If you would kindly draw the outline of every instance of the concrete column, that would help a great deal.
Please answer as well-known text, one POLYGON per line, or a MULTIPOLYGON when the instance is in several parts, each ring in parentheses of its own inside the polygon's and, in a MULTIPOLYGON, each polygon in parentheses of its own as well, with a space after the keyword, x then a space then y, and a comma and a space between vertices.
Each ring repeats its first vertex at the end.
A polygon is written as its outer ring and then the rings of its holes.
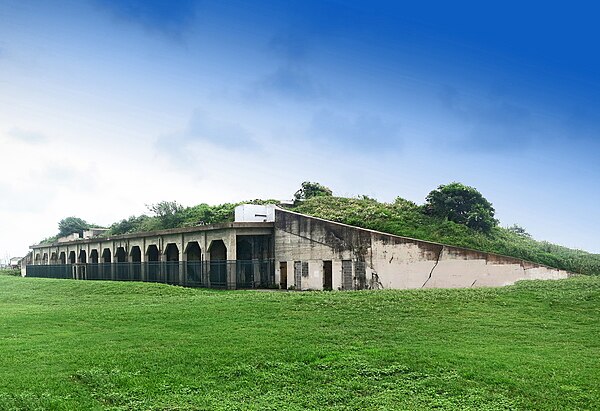
POLYGON ((227 279, 228 289, 236 289, 236 284, 237 264, 236 259, 237 261, 236 237, 237 238, 235 230, 229 230, 229 238, 223 240, 227 244, 227 279))
POLYGON ((140 262, 141 270, 141 274, 140 272, 141 277, 141 281, 147 281, 146 270, 146 263, 147 259, 146 254, 146 238, 144 237, 142 238, 141 251, 141 255, 140 259, 141 263, 140 262))

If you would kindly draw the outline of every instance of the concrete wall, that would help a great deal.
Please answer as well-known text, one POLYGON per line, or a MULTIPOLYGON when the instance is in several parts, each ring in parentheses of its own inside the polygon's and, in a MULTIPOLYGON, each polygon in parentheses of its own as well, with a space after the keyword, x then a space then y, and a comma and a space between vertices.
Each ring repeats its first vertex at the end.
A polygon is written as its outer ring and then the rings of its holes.
POLYGON ((452 288, 508 285, 523 279, 556 279, 569 277, 568 272, 509 257, 396 236, 337 223, 278 209, 276 210, 275 231, 276 280, 281 280, 280 262, 287 262, 287 288, 312 289, 323 289, 323 261, 333 261, 332 289, 425 288, 452 288), (351 268, 351 277, 343 275, 343 265, 351 268))

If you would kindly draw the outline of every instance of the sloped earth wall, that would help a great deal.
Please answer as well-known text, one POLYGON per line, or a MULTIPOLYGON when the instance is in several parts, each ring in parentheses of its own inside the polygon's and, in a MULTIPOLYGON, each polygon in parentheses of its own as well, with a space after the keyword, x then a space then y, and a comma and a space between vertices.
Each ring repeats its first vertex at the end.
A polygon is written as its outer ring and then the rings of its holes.
MULTIPOLYGON (((288 270, 287 279, 288 286, 294 286, 294 262, 308 263, 308 269, 302 272, 301 289, 323 289, 323 261, 332 261, 333 273, 333 289, 349 289, 348 284, 343 282, 341 262, 351 260, 354 268, 352 289, 369 289, 390 288, 399 289, 422 288, 457 288, 510 285, 519 280, 532 279, 559 279, 569 277, 573 273, 510 257, 402 237, 351 226, 278 209, 275 220, 275 256, 278 261, 287 263, 288 270)), ((281 272, 277 266, 275 278, 280 279, 281 272)))

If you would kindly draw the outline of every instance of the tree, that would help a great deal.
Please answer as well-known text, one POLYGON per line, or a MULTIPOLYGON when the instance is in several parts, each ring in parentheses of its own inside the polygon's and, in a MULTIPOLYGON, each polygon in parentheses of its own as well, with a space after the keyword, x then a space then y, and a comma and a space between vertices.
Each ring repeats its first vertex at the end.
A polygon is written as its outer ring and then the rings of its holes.
POLYGON ((82 235, 84 230, 87 230, 93 226, 84 220, 80 218, 74 217, 68 217, 63 219, 58 223, 59 233, 59 237, 67 236, 74 233, 78 233, 82 235))
POLYGON ((528 233, 525 228, 522 227, 516 224, 511 225, 513 226, 507 227, 507 230, 522 237, 529 238, 531 238, 531 234, 528 233))
POLYGON ((295 201, 308 199, 313 197, 324 196, 333 196, 332 190, 327 187, 315 182, 310 182, 306 181, 301 184, 301 188, 294 194, 295 201))
POLYGON ((426 214, 450 220, 457 223, 466 225, 471 228, 483 232, 489 232, 498 222, 494 217, 495 211, 490 202, 476 189, 457 182, 454 182, 449 184, 440 186, 428 194, 424 208, 426 214))
POLYGON ((161 228, 166 229, 179 227, 183 220, 183 215, 184 207, 175 201, 162 201, 156 204, 146 205, 147 209, 156 216, 160 222, 161 228))

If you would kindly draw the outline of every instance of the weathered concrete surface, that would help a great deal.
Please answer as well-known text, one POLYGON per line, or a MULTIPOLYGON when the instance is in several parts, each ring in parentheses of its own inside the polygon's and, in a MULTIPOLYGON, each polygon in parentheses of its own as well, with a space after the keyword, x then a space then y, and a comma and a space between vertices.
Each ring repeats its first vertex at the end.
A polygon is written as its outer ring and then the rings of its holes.
MULTIPOLYGON (((351 260, 353 268, 352 289, 369 288, 452 288, 508 285, 522 279, 556 279, 569 277, 570 273, 515 258, 407 238, 355 227, 278 209, 275 220, 275 255, 278 261, 286 261, 288 267, 287 280, 288 286, 296 287, 294 271, 294 261, 308 262, 308 275, 301 277, 301 289, 323 289, 323 261, 331 260, 333 268, 333 289, 343 289, 342 260, 351 260), (356 270, 364 264, 364 279, 356 270)), ((280 280, 281 273, 276 265, 276 280, 280 280)))

